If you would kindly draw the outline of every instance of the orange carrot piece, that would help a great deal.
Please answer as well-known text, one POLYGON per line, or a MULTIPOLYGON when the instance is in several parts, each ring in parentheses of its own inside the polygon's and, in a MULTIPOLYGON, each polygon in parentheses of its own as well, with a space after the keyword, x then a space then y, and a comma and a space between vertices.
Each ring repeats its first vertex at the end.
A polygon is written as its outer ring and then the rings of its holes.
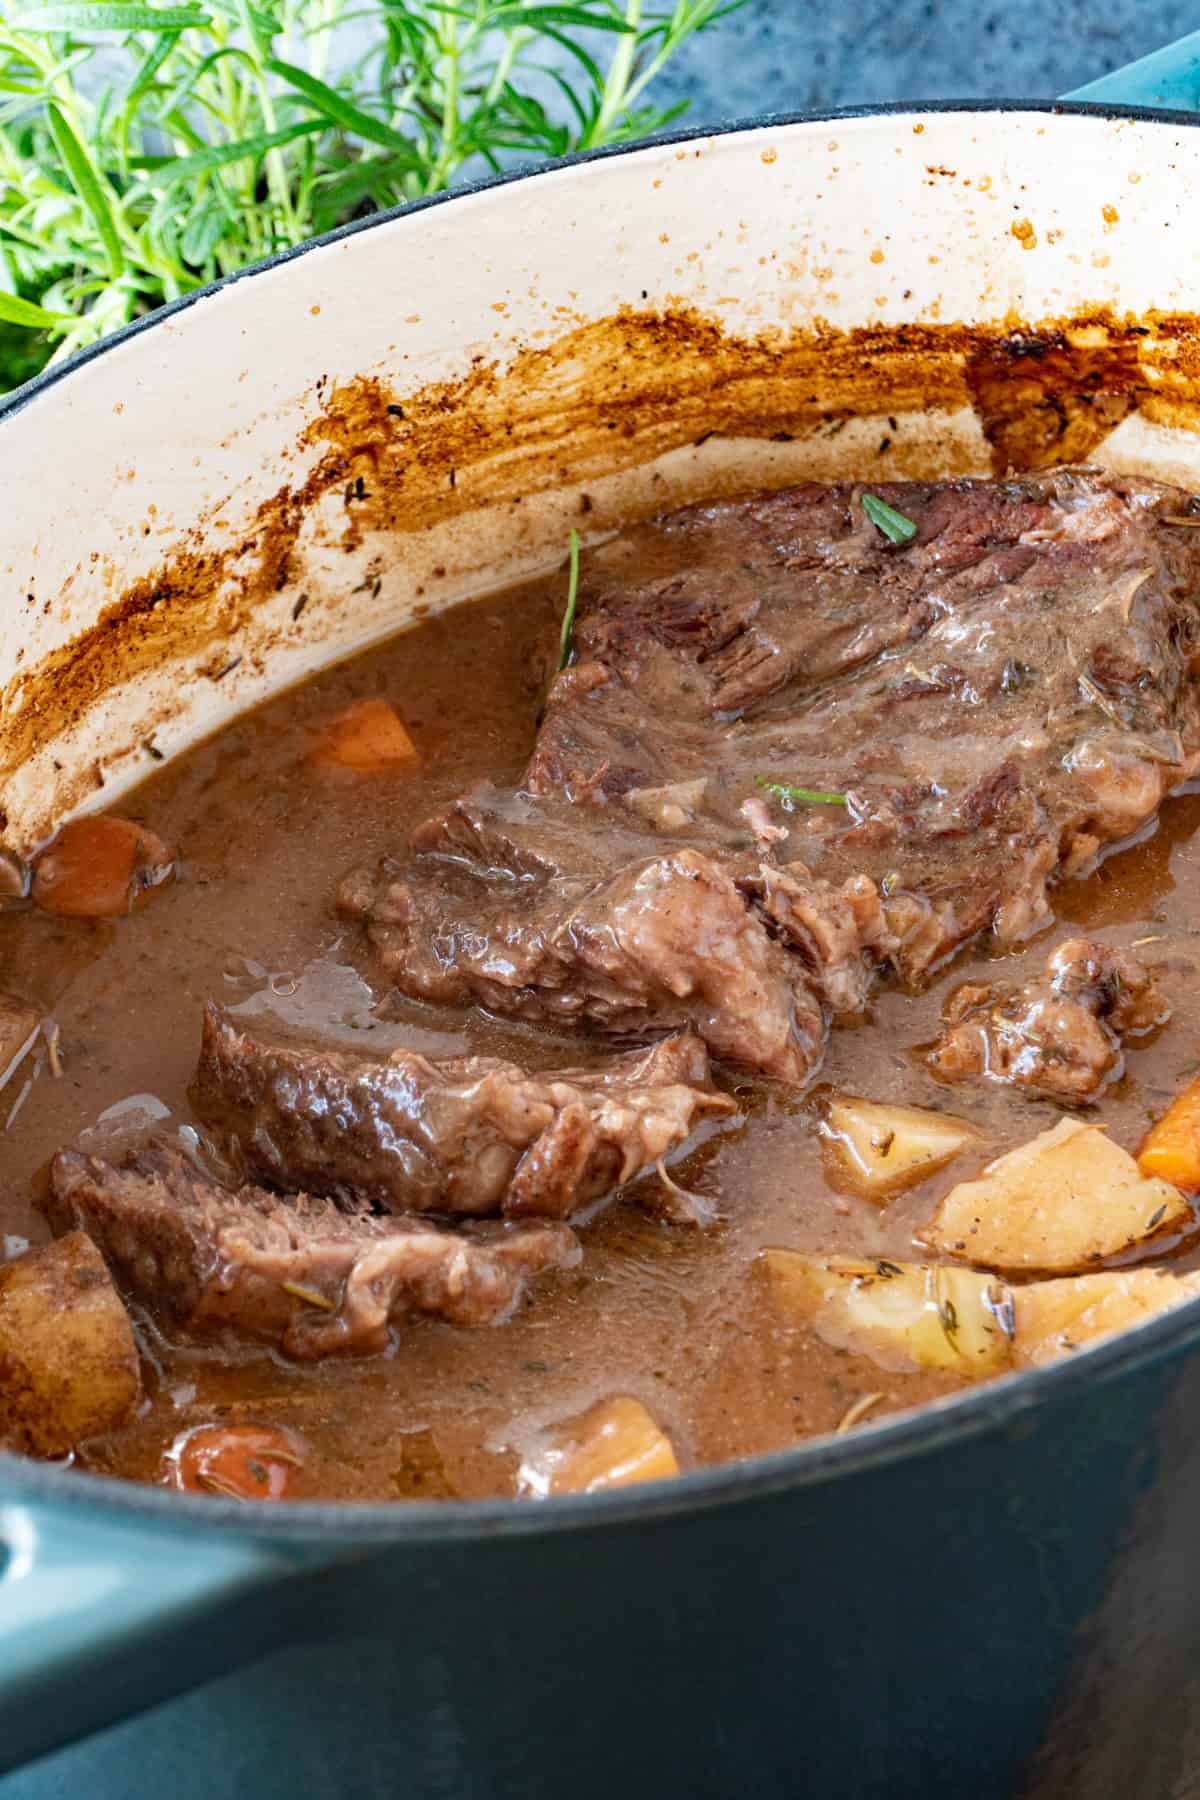
POLYGON ((1200 1075, 1188 1085, 1151 1129, 1138 1153, 1137 1162, 1144 1175, 1160 1177, 1190 1193, 1200 1192, 1200 1075))
POLYGON ((166 1456, 169 1483, 183 1491, 243 1500, 280 1500, 288 1497, 304 1459, 299 1442, 290 1432, 274 1427, 206 1425, 182 1433, 166 1456))
POLYGON ((86 918, 113 917, 129 913, 151 890, 169 879, 173 866, 170 852, 157 836, 139 823, 113 816, 91 815, 69 821, 35 860, 31 892, 33 900, 43 910, 63 916, 86 918))
POLYGON ((346 769, 359 774, 370 774, 417 763, 418 752, 405 726, 392 706, 378 697, 360 700, 326 723, 321 740, 310 753, 308 761, 317 767, 346 769))

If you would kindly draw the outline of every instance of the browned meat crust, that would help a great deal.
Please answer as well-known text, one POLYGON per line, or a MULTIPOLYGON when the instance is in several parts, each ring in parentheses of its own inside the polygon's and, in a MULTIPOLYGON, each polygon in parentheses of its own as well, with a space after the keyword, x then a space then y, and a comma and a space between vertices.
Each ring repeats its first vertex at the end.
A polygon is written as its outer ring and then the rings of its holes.
POLYGON ((304 1044, 270 1043, 245 1031, 227 1012, 208 1005, 193 1098, 197 1110, 253 1175, 279 1186, 406 1212, 567 1216, 612 1190, 680 1145, 703 1116, 730 1114, 735 1105, 711 1086, 706 1048, 696 1036, 679 1034, 646 1049, 581 1068, 531 1074, 495 1058, 467 1057, 435 1061, 403 1048, 382 1059, 304 1044))
POLYGON ((575 629, 576 662, 555 681, 521 795, 476 794, 414 835, 412 856, 351 877, 342 892, 344 910, 364 920, 396 986, 419 998, 484 1007, 544 1024, 644 1036, 685 1027, 701 1033, 713 1054, 795 1084, 810 1078, 820 1057, 827 1014, 861 1008, 880 967, 915 983, 980 931, 1014 943, 1049 922, 1048 880, 1077 873, 1152 817, 1165 793, 1200 771, 1200 696, 1191 675, 1200 658, 1200 534, 1174 528, 1176 489, 1093 471, 1061 469, 1016 480, 894 484, 873 490, 918 526, 912 544, 892 547, 864 515, 861 485, 816 486, 682 511, 626 534, 588 556, 575 629), (769 784, 835 796, 823 804, 772 790, 769 784))
POLYGON ((335 1353, 370 1354, 386 1348, 391 1327, 416 1314, 432 1315, 462 1327, 499 1323, 517 1306, 528 1283, 546 1270, 568 1268, 579 1260, 578 1242, 567 1225, 542 1221, 472 1224, 451 1230, 414 1216, 347 1216, 332 1202, 300 1194, 285 1200, 253 1185, 230 1191, 202 1175, 168 1144, 152 1143, 114 1163, 66 1150, 54 1158, 43 1208, 56 1234, 82 1228, 98 1243, 118 1283, 183 1336, 204 1340, 234 1335, 271 1346, 295 1358, 312 1359, 335 1353))

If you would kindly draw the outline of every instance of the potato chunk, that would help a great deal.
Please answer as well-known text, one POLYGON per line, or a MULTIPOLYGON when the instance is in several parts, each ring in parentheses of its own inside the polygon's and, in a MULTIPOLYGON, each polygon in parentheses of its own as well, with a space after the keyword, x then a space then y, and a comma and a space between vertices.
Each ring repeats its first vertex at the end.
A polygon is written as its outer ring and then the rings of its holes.
POLYGON ((846 1185, 864 1197, 879 1202, 916 1184, 945 1165, 979 1137, 972 1125, 953 1116, 911 1106, 883 1104, 848 1096, 837 1096, 830 1100, 820 1128, 827 1171, 836 1185, 846 1185))
POLYGON ((602 1402, 562 1429, 555 1442, 540 1455, 523 1462, 518 1483, 524 1492, 540 1496, 600 1490, 673 1476, 680 1472, 672 1443, 640 1401, 630 1396, 619 1395, 602 1402))
POLYGON ((1072 1271, 1131 1250, 1157 1234, 1179 1229, 1192 1215, 1180 1191, 1160 1179, 1143 1176, 1134 1160, 1099 1127, 1063 1117, 1053 1128, 990 1164, 978 1179, 953 1187, 922 1234, 923 1241, 937 1252, 1000 1270, 1072 1271))
POLYGON ((1016 1361, 1022 1366, 1038 1366, 1049 1362, 1200 1294, 1200 1273, 1178 1275, 1159 1269, 1136 1269, 1037 1282, 1012 1290, 1016 1361))
POLYGON ((0 1267, 0 1443, 39 1456, 63 1456, 81 1440, 115 1428, 126 1418, 141 1398, 140 1369, 129 1318, 98 1249, 84 1233, 74 1232, 0 1267))
POLYGON ((813 1258, 792 1250, 771 1248, 762 1253, 777 1305, 791 1322, 812 1327, 828 1344, 865 1353, 883 1367, 891 1370, 938 1369, 972 1378, 998 1372, 1010 1365, 1012 1345, 1008 1328, 1007 1289, 987 1275, 963 1269, 841 1257, 813 1258))

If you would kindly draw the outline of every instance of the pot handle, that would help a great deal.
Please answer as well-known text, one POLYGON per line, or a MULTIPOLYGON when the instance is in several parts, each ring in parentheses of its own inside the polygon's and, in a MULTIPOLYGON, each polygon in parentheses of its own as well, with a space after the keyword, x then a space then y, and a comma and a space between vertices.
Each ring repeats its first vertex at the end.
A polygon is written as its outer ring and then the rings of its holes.
POLYGON ((1065 95, 1070 100, 1144 106, 1189 111, 1200 109, 1200 32, 1196 32, 1065 95))
POLYGON ((163 1528, 152 1520, 129 1521, 94 1509, 0 1500, 0 1773, 137 1711, 178 1694, 271 1647, 260 1630, 237 1628, 248 1597, 256 1589, 270 1588, 309 1559, 237 1534, 163 1528))

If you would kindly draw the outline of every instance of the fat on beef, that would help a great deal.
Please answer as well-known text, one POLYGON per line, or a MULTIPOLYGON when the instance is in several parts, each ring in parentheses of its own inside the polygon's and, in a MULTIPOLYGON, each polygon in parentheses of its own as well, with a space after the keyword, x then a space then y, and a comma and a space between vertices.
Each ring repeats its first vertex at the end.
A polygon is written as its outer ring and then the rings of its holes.
POLYGON ((699 1037, 682 1033, 623 1056, 596 1059, 590 1066, 532 1074, 502 1059, 474 1056, 434 1061, 410 1049, 396 1049, 385 1059, 298 1043, 268 1041, 247 1031, 227 1011, 209 1003, 192 1099, 199 1114, 251 1174, 278 1186, 402 1212, 439 1211, 452 1214, 565 1217, 605 1195, 682 1144, 702 1118, 732 1114, 735 1104, 711 1085, 707 1052, 699 1037))
POLYGON ((916 985, 977 933, 1015 944, 1050 922, 1050 882, 1087 871, 1104 851, 1150 822, 1165 794, 1200 771, 1200 534, 1177 527, 1183 496, 1162 484, 1073 468, 1011 480, 884 484, 871 490, 915 524, 912 543, 892 546, 865 516, 861 484, 816 485, 676 512, 589 553, 581 582, 573 664, 555 679, 520 792, 479 791, 418 830, 408 853, 347 878, 340 905, 363 922, 395 986, 420 1000, 484 1007, 556 1029, 584 1026, 616 1037, 692 1029, 715 1056, 797 1085, 814 1073, 830 1015, 862 1009, 881 971, 916 985))
POLYGON ((943 1012, 943 1032, 927 1059, 931 1071, 947 1084, 980 1079, 1007 1084, 1035 1096, 1070 1104, 1087 1103, 1123 1071, 1123 1040, 1144 1034, 1167 1021, 1170 1009, 1144 965, 1130 953, 1088 939, 1073 939, 1059 946, 1050 956, 1043 974, 1017 988, 1003 984, 966 983, 952 994, 943 1012))
POLYGON ((374 1354, 386 1348, 392 1328, 419 1314, 474 1328, 500 1322, 514 1310, 530 1281, 549 1270, 571 1268, 581 1257, 578 1242, 568 1225, 542 1221, 489 1221, 447 1228, 417 1216, 346 1215, 332 1201, 301 1194, 284 1199, 257 1186, 226 1189, 199 1172, 169 1143, 153 1141, 115 1163, 69 1150, 54 1157, 42 1207, 56 1235, 81 1228, 95 1240, 120 1286, 155 1315, 168 1333, 191 1339, 245 1338, 306 1361, 334 1354, 374 1354))

